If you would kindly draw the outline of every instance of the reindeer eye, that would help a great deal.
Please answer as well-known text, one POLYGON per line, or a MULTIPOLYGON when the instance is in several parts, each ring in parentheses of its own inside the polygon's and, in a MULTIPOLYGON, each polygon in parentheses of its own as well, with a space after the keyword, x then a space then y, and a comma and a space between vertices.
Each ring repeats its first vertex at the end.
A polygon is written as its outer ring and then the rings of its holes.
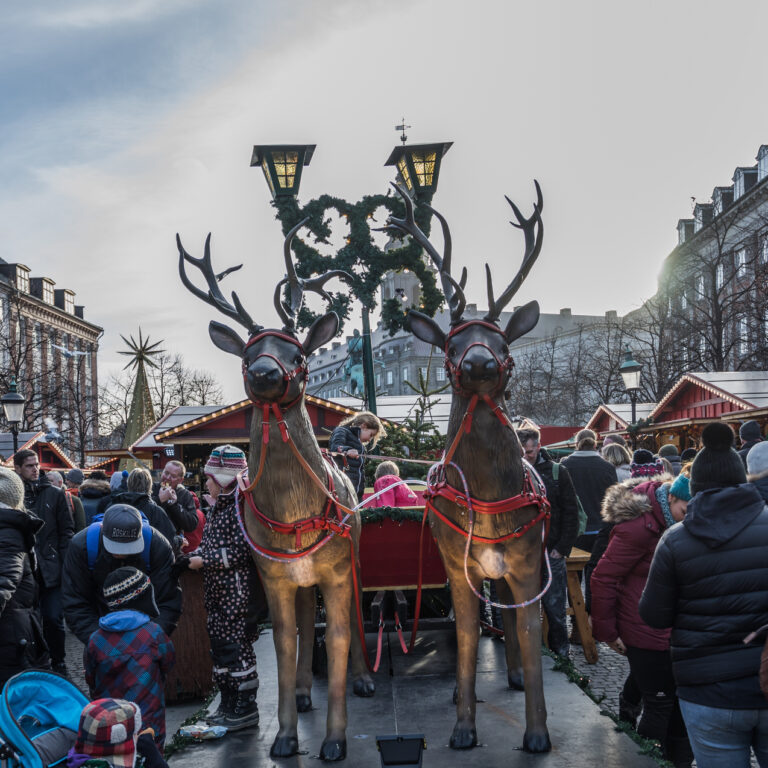
POLYGON ((448 349, 448 354, 450 357, 454 357, 456 353, 456 350, 454 346, 450 346, 448 349))
POLYGON ((302 362, 303 358, 304 357, 300 354, 297 354, 294 359, 294 363, 297 365, 298 365, 302 362))

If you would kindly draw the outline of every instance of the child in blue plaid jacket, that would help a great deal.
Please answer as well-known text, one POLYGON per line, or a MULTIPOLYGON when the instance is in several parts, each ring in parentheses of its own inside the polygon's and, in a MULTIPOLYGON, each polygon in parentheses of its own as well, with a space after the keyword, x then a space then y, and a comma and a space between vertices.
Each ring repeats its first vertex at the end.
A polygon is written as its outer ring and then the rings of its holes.
POLYGON ((143 723, 154 730, 156 743, 161 750, 165 741, 165 709, 164 688, 167 675, 175 661, 175 651, 172 643, 159 625, 154 621, 159 614, 149 578, 140 570, 130 567, 122 567, 109 574, 104 583, 103 591, 109 612, 99 620, 99 629, 92 634, 84 652, 85 674, 92 698, 118 698, 133 701, 140 707, 143 723))

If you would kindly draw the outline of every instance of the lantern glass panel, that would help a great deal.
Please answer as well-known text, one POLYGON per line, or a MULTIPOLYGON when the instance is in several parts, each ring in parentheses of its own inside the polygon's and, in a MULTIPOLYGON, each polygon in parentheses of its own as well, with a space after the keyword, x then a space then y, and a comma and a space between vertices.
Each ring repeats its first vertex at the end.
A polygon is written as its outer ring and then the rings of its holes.
POLYGON ((397 167, 409 191, 413 189, 413 183, 411 179, 406 160, 404 154, 397 162, 397 167))
POLYGON ((281 189, 291 190, 294 185, 298 161, 298 151, 276 151, 272 153, 277 181, 281 189))
POLYGON ((636 390, 640 388, 641 371, 639 370, 621 371, 621 375, 623 379, 625 388, 628 391, 636 390))
POLYGON ((272 197, 276 196, 275 195, 275 190, 273 180, 269 170, 268 163, 264 161, 261 165, 264 175, 270 189, 272 197))
POLYGON ((436 160, 436 152, 413 152, 412 157, 413 163, 419 186, 423 188, 427 188, 432 186, 436 160))

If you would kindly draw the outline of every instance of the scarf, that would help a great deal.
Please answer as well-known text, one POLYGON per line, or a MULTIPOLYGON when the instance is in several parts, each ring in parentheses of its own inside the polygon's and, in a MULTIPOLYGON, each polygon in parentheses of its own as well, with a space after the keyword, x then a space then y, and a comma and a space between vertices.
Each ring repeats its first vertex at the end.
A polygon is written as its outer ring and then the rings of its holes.
POLYGON ((655 490, 655 496, 660 505, 667 528, 675 524, 670 511, 668 495, 669 495, 669 486, 666 484, 662 484, 655 490))

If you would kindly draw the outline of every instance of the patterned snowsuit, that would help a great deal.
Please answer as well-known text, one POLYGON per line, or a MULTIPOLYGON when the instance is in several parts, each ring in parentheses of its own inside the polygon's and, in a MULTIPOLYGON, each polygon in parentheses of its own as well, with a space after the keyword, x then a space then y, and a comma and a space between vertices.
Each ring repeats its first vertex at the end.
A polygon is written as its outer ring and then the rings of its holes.
POLYGON ((207 624, 213 660, 213 680, 221 689, 228 686, 243 690, 259 687, 255 654, 252 645, 258 637, 258 631, 250 613, 254 610, 254 592, 252 585, 258 577, 249 547, 238 524, 234 492, 219 495, 215 504, 208 514, 199 548, 196 553, 203 559, 204 601, 207 612, 207 624))

